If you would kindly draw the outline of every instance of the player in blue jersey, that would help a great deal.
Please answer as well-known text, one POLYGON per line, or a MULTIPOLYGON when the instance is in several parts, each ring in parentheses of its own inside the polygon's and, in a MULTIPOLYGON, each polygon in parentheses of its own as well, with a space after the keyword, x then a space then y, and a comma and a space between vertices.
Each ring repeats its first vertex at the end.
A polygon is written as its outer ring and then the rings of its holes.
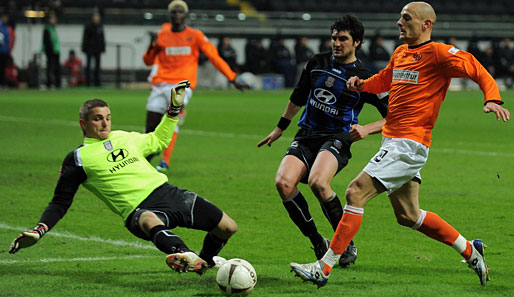
MULTIPOLYGON (((295 115, 305 106, 298 124, 300 128, 282 160, 276 175, 275 183, 283 204, 292 220, 313 245, 316 258, 320 259, 328 249, 329 241, 318 232, 314 221, 309 212, 308 205, 304 197, 297 188, 298 182, 307 183, 320 202, 323 212, 335 231, 343 213, 342 205, 337 195, 330 186, 331 179, 346 165, 351 157, 350 148, 352 142, 360 140, 371 134, 380 132, 385 120, 383 119, 363 126, 358 124, 358 116, 365 102, 375 106, 383 117, 386 117, 388 97, 387 93, 379 95, 349 91, 346 87, 346 80, 354 75, 364 79, 369 77, 373 74, 357 59, 355 54, 362 44, 364 29, 360 21, 348 14, 331 25, 332 51, 318 54, 313 57, 307 62, 300 79, 276 128, 265 138, 258 143, 258 147, 265 144, 269 146, 280 137, 295 115)), ((357 250, 352 241, 338 263, 343 267, 355 262, 357 250)))

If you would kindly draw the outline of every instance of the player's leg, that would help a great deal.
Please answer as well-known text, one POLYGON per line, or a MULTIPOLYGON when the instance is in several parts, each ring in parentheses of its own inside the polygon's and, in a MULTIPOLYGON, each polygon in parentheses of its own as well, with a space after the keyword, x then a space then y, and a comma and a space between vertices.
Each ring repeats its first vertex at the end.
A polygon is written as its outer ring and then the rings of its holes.
POLYGON ((434 239, 454 248, 469 264, 471 268, 475 270, 479 277, 482 285, 485 285, 488 279, 488 271, 483 253, 484 245, 481 240, 467 241, 457 230, 436 214, 432 212, 423 210, 419 208, 419 181, 413 180, 404 185, 400 188, 389 195, 398 223, 403 226, 409 227, 422 233, 434 239))
MULTIPOLYGON (((311 189, 319 201, 323 212, 335 232, 344 211, 338 195, 333 190, 330 185, 332 179, 347 163, 349 158, 346 154, 341 155, 341 150, 338 152, 327 150, 321 150, 319 154, 318 154, 310 172, 308 182, 311 189)), ((357 257, 357 249, 353 241, 351 241, 339 261, 340 267, 345 267, 355 262, 357 257)))
MULTIPOLYGON (((169 104, 169 94, 167 98, 164 88, 158 85, 153 85, 149 96, 147 100, 146 109, 145 133, 153 132, 160 122, 163 116, 166 112, 169 104)), ((149 163, 154 156, 158 155, 160 153, 155 153, 146 157, 149 163)))
MULTIPOLYGON (((186 88, 186 95, 184 101, 184 107, 179 115, 179 123, 176 127, 172 136, 172 140, 171 141, 167 148, 163 150, 161 162, 159 164, 156 168, 160 171, 166 171, 169 167, 170 159, 172 155, 179 133, 179 125, 181 125, 184 123, 186 114, 185 109, 192 96, 192 88, 186 88)), ((176 85, 169 85, 169 92, 171 92, 171 88, 176 85)), ((165 92, 168 93, 168 88, 165 92)))
POLYGON ((359 229, 362 221, 362 216, 364 211, 363 207, 371 199, 385 190, 379 182, 363 171, 349 184, 346 193, 346 204, 344 208, 343 214, 331 242, 328 250, 319 262, 305 264, 291 263, 291 268, 296 274, 304 280, 313 282, 319 286, 325 285, 332 269, 338 262, 347 247, 359 229))
MULTIPOLYGON (((314 221, 309 211, 308 204, 301 192, 298 190, 297 185, 300 181, 307 173, 307 165, 303 162, 295 155, 286 155, 282 160, 277 172, 275 179, 275 184, 284 206, 288 213, 290 218, 300 230, 304 236, 308 238, 314 247, 315 254, 318 259, 322 256, 328 247, 328 242, 318 231, 314 221)), ((290 147, 287 154, 293 153, 290 147)))

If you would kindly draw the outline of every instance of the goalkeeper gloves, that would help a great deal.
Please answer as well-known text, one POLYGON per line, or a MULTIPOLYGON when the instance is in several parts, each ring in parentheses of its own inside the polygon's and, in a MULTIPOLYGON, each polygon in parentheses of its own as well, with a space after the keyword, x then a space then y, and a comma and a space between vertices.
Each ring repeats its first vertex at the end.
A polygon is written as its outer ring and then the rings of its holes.
POLYGON ((171 104, 169 105, 168 114, 169 116, 174 117, 178 116, 183 106, 186 94, 186 88, 190 87, 190 82, 187 80, 186 80, 179 82, 171 91, 171 104))
POLYGON ((12 243, 10 248, 9 253, 14 254, 20 249, 29 247, 35 244, 38 240, 42 238, 47 231, 43 224, 39 223, 33 230, 23 231, 12 243))

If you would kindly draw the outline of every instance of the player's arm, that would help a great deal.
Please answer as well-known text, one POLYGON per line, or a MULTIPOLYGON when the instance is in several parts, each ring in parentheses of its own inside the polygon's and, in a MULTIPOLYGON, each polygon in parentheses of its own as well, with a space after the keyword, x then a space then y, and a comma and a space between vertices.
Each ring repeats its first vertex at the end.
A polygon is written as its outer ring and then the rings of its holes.
POLYGON ((17 237, 13 241, 10 248, 9 253, 14 254, 20 249, 32 246, 40 240, 46 232, 55 226, 60 219, 64 216, 71 205, 75 194, 80 184, 87 179, 87 177, 79 161, 80 150, 78 149, 68 154, 62 164, 60 176, 55 189, 53 198, 43 213, 37 225, 31 230, 24 231, 17 237))
POLYGON ((256 146, 260 147, 266 143, 269 147, 276 140, 281 137, 283 131, 287 129, 292 119, 298 112, 302 107, 297 105, 290 101, 289 101, 287 106, 275 129, 266 137, 260 141, 256 146))
POLYGON ((214 67, 225 76, 234 87, 241 91, 245 89, 250 89, 249 85, 243 82, 237 81, 237 75, 220 55, 216 47, 210 42, 207 39, 203 33, 198 34, 198 41, 200 45, 200 49, 205 55, 214 67))
POLYGON ((305 65, 299 81, 296 86, 291 95, 290 100, 287 105, 278 123, 276 128, 266 137, 260 141, 256 146, 260 147, 266 143, 269 147, 276 140, 281 137, 284 130, 286 130, 290 123, 293 118, 306 103, 310 92, 310 72, 318 63, 316 57, 312 57, 305 65))
POLYGON ((150 66, 154 64, 154 61, 158 53, 160 52, 161 48, 157 43, 157 35, 152 34, 150 42, 148 47, 147 50, 143 56, 143 60, 145 64, 145 65, 150 66))
POLYGON ((437 55, 442 65, 441 69, 444 69, 450 77, 468 77, 478 84, 484 95, 484 103, 483 112, 488 113, 493 112, 496 116, 498 120, 503 120, 504 122, 510 120, 510 114, 509 110, 500 106, 503 104, 496 82, 489 72, 488 72, 472 54, 457 49, 453 47, 448 50, 446 46, 442 45, 437 48, 437 55))

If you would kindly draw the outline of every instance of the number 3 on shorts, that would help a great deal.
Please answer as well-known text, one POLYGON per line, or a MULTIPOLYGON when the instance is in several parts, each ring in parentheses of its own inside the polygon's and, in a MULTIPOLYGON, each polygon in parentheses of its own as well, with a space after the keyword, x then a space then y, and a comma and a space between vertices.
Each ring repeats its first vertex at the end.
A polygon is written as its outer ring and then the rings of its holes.
POLYGON ((383 159, 388 152, 388 150, 382 149, 375 155, 375 156, 373 160, 378 163, 379 162, 383 159))

